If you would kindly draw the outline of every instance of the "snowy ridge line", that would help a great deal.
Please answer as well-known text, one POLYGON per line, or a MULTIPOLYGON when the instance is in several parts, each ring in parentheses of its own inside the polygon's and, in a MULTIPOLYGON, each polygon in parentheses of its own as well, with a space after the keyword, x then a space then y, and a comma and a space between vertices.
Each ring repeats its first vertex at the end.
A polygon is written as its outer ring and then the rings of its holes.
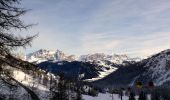
POLYGON ((98 61, 102 61, 106 60, 111 62, 114 63, 118 64, 122 64, 123 61, 141 61, 141 59, 136 57, 137 58, 131 58, 126 55, 120 55, 116 54, 112 55, 108 55, 103 53, 98 53, 83 55, 78 56, 65 54, 65 53, 59 50, 51 50, 41 49, 39 50, 34 52, 27 55, 26 55, 24 60, 31 62, 33 62, 40 63, 45 61, 49 61, 49 60, 54 62, 63 61, 78 61, 89 62, 98 61))
POLYGON ((170 82, 170 49, 166 49, 168 50, 161 51, 161 52, 154 55, 153 55, 147 59, 147 62, 145 66, 143 67, 146 68, 148 69, 139 77, 137 78, 147 77, 155 83, 155 85, 159 86, 164 84, 165 83, 170 82))

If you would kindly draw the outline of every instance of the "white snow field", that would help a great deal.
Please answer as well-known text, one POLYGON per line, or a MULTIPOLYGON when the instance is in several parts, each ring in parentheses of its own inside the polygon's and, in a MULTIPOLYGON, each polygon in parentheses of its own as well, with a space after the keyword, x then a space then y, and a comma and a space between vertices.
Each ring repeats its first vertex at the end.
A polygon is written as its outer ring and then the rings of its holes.
MULTIPOLYGON (((112 95, 112 94, 107 93, 105 94, 99 93, 97 97, 87 96, 89 95, 83 95, 83 99, 88 100, 121 100, 120 96, 117 94, 113 94, 113 98, 112 95)), ((128 100, 128 97, 127 96, 123 96, 123 100, 128 100)))
POLYGON ((103 70, 104 71, 99 71, 99 75, 98 73, 99 76, 94 78, 83 80, 85 81, 92 82, 103 78, 109 75, 118 69, 119 68, 108 66, 110 67, 106 66, 110 69, 108 70, 107 71, 104 67, 103 70))
MULTIPOLYGON (((105 94, 99 93, 98 96, 94 97, 87 95, 83 95, 83 99, 86 100, 121 100, 120 96, 117 94, 112 94, 114 95, 107 93, 105 94)), ((123 96, 122 99, 125 100, 129 100, 129 97, 127 96, 123 96)), ((147 100, 152 100, 150 98, 152 97, 149 95, 147 95, 147 100)), ((140 96, 135 96, 135 99, 138 100, 138 97, 140 96)))
POLYGON ((13 77, 20 82, 26 86, 32 88, 30 87, 34 88, 35 87, 34 91, 38 96, 41 100, 48 100, 49 98, 48 99, 49 95, 49 90, 48 86, 45 86, 39 83, 39 82, 37 81, 41 79, 34 79, 33 76, 27 74, 19 70, 16 70, 12 73, 14 74, 13 77))

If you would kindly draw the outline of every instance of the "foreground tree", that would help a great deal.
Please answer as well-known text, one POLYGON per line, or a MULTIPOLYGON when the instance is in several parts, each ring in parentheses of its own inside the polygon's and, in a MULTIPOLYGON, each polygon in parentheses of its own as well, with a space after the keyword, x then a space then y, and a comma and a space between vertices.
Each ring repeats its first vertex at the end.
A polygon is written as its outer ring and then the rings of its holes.
POLYGON ((53 97, 49 100, 69 100, 68 89, 66 80, 64 78, 64 74, 62 73, 58 76, 60 77, 57 84, 55 84, 54 88, 53 86, 51 92, 53 93, 53 97))
POLYGON ((37 36, 38 35, 30 36, 23 37, 14 32, 25 30, 28 29, 28 28, 33 25, 25 25, 23 22, 20 18, 23 15, 28 11, 26 10, 18 7, 18 4, 20 4, 20 0, 0 0, 0 79, 7 84, 11 86, 16 86, 18 85, 22 87, 31 95, 32 99, 33 100, 39 100, 38 96, 31 90, 25 86, 21 83, 16 80, 12 77, 8 67, 12 68, 16 68, 28 73, 32 72, 33 74, 36 70, 36 72, 40 72, 40 71, 36 66, 32 64, 22 60, 14 56, 15 54, 15 50, 20 47, 24 47, 24 48, 29 45, 30 45, 33 38, 37 36), (12 84, 16 83, 15 84, 15 85, 12 84))
POLYGON ((16 32, 15 34, 14 31, 23 30, 27 29, 32 25, 25 25, 21 19, 19 18, 27 12, 25 9, 16 7, 16 5, 20 3, 20 0, 0 0, 0 63, 1 71, 3 70, 2 66, 7 65, 18 68, 22 68, 23 64, 23 61, 21 60, 16 59, 13 55, 14 51, 19 47, 23 47, 25 48, 28 44, 29 46, 31 42, 36 35, 32 36, 28 36, 24 37, 18 36, 16 32), (14 63, 15 61, 15 65, 14 63))

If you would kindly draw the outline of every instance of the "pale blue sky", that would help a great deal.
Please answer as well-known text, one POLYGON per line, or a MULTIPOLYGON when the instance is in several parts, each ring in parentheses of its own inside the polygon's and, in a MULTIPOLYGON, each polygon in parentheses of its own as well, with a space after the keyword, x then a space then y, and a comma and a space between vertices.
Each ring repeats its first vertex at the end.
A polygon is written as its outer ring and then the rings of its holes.
POLYGON ((98 52, 101 53, 101 52, 109 54, 127 54, 131 56, 136 56, 145 57, 160 51, 166 49, 170 48, 170 0, 22 0, 22 6, 28 9, 33 9, 23 16, 24 21, 27 23, 38 23, 38 25, 33 27, 28 32, 32 34, 39 33, 39 37, 34 40, 31 48, 27 48, 26 52, 31 52, 42 48, 45 49, 51 49, 53 50, 58 49, 70 54, 77 54, 75 55, 94 53, 98 52))

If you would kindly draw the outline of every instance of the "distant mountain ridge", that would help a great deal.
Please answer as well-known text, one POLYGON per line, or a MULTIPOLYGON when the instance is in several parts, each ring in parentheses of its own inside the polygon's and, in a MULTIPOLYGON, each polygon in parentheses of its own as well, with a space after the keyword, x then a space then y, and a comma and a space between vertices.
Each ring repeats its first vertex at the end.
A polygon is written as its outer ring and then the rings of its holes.
POLYGON ((58 74, 56 73, 63 72, 65 73, 69 76, 78 76, 78 73, 84 73, 84 77, 83 79, 87 81, 95 81, 103 78, 110 74, 118 69, 121 65, 131 61, 135 62, 141 60, 136 58, 131 58, 126 55, 115 55, 117 54, 111 55, 107 55, 103 53, 99 53, 84 55, 77 57, 74 55, 69 55, 59 50, 49 50, 41 49, 37 51, 29 54, 26 56, 26 60, 34 63, 41 67, 42 69, 50 71, 52 70, 52 72, 58 74), (77 72, 80 70, 81 68, 81 72, 77 72))
POLYGON ((75 56, 76 55, 67 55, 61 51, 59 50, 51 50, 41 49, 39 50, 34 52, 27 55, 26 56, 26 60, 30 62, 34 62, 39 63, 50 60, 55 61, 74 61, 76 59, 75 56))
POLYGON ((39 50, 34 52, 27 55, 26 56, 26 60, 30 62, 34 62, 38 63, 50 60, 53 61, 80 61, 87 62, 102 61, 106 61, 106 60, 114 63, 119 64, 123 63, 123 61, 139 61, 142 59, 138 58, 131 58, 126 55, 116 55, 118 54, 111 55, 107 55, 103 53, 98 53, 83 55, 78 56, 65 54, 65 53, 59 50, 51 50, 41 49, 39 50))

